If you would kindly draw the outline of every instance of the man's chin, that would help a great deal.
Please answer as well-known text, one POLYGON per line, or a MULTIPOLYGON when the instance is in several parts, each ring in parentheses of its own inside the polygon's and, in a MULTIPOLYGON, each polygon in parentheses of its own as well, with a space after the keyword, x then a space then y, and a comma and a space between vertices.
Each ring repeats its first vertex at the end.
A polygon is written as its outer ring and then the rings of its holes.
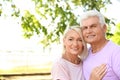
POLYGON ((86 42, 90 44, 94 43, 94 41, 90 40, 86 40, 86 42))

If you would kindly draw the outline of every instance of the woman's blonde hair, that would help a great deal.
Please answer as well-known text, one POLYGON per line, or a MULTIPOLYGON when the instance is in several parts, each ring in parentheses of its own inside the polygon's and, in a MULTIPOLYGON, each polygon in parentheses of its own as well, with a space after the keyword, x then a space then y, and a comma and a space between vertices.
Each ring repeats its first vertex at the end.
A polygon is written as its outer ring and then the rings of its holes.
MULTIPOLYGON (((88 54, 87 45, 83 38, 82 31, 81 32, 80 26, 72 26, 70 27, 69 28, 65 30, 63 37, 63 39, 65 39, 67 35, 67 33, 71 30, 73 30, 77 32, 80 36, 82 40, 83 48, 82 54, 81 52, 80 55, 77 56, 82 60, 84 60, 87 56, 88 54)), ((65 52, 65 47, 63 43, 63 55, 65 52)))

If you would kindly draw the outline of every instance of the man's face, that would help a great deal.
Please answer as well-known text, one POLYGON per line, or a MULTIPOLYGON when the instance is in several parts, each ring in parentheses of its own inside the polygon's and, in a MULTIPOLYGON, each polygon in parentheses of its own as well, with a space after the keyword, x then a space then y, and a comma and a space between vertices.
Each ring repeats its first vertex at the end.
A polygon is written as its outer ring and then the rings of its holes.
POLYGON ((97 17, 90 17, 86 19, 85 18, 82 22, 82 26, 81 24, 82 28, 83 36, 86 42, 91 44, 94 43, 92 44, 97 43, 100 41, 105 38, 106 27, 104 24, 102 27, 99 21, 99 18, 97 17))

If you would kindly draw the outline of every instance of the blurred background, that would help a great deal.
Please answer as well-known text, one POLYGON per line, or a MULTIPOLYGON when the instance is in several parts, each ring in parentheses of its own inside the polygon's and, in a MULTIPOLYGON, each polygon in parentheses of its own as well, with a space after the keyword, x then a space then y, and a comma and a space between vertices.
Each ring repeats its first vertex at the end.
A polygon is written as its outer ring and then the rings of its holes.
POLYGON ((120 12, 119 10, 120 4, 120 0, 0 0, 0 80, 51 80, 51 76, 50 73, 52 65, 52 64, 57 58, 61 56, 62 50, 62 48, 61 39, 65 29, 73 25, 79 25, 79 22, 80 16, 84 11, 88 10, 95 9, 101 12, 105 17, 108 27, 107 36, 105 36, 109 39, 113 41, 117 44, 120 45, 120 15, 119 17, 120 12))

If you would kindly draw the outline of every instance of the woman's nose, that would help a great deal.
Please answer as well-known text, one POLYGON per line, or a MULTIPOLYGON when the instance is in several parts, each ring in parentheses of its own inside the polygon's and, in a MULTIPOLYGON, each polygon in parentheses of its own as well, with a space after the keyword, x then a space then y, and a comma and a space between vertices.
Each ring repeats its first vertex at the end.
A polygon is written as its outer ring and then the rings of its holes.
POLYGON ((77 41, 74 41, 73 44, 75 46, 79 45, 78 44, 77 41))

